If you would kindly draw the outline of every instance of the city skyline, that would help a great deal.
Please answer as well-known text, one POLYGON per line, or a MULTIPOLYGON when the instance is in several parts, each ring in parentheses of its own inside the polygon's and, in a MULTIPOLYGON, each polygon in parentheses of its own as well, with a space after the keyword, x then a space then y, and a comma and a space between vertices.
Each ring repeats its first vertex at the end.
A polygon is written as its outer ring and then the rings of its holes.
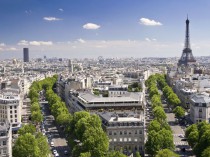
POLYGON ((113 57, 180 57, 184 47, 185 27, 185 22, 188 13, 190 24, 190 35, 192 52, 196 56, 205 56, 210 55, 209 20, 210 12, 208 8, 210 7, 210 2, 207 0, 200 2, 187 0, 185 1, 171 1, 163 0, 157 1, 133 0, 132 2, 127 0, 118 1, 92 0, 87 1, 81 0, 64 1, 50 0, 43 1, 39 0, 19 0, 15 1, 9 0, 0 0, 0 17, 1 21, 0 30, 0 59, 15 58, 22 58, 22 51, 23 47, 28 47, 32 58, 42 57, 45 55, 51 57, 81 58, 90 57, 97 58, 98 56, 113 57))

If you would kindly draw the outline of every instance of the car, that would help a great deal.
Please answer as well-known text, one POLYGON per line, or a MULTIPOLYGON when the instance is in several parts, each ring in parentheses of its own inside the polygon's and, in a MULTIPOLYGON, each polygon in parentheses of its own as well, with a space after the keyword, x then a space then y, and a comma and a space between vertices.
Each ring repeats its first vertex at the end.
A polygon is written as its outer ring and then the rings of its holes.
POLYGON ((67 150, 64 150, 64 155, 68 155, 69 154, 67 150))
POLYGON ((188 141, 186 140, 188 139, 185 138, 181 139, 181 141, 188 141))
POLYGON ((59 157, 59 154, 57 153, 53 155, 56 157, 59 157))
POLYGON ((50 143, 51 147, 54 147, 54 142, 52 142, 50 143))
POLYGON ((177 137, 184 138, 184 135, 180 134, 182 135, 180 135, 177 137))
POLYGON ((54 155, 58 153, 57 150, 54 149, 53 152, 54 155))

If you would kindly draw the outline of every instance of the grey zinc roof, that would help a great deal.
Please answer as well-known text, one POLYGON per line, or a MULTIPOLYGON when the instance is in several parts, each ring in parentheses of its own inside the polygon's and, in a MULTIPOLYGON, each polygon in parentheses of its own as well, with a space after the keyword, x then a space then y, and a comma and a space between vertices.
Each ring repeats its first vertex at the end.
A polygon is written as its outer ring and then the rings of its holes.
POLYGON ((79 94, 79 98, 80 98, 88 103, 95 102, 123 102, 136 101, 140 101, 141 97, 141 93, 139 92, 134 92, 136 93, 131 92, 129 93, 125 94, 127 95, 123 95, 120 97, 102 97, 94 95, 91 93, 81 93, 79 94))
POLYGON ((192 96, 191 99, 193 101, 196 103, 210 103, 210 97, 206 95, 202 94, 196 94, 192 96))

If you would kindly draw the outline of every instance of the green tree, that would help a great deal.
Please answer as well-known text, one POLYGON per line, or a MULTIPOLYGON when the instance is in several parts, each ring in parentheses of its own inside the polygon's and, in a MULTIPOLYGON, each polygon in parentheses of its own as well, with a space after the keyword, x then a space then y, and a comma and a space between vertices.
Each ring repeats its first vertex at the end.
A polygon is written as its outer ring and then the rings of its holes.
POLYGON ((155 157, 178 157, 180 156, 169 149, 162 149, 161 151, 160 149, 155 157))
POLYGON ((170 105, 176 106, 180 104, 181 102, 175 93, 170 93, 170 94, 167 99, 170 105))
POLYGON ((185 111, 181 106, 177 106, 173 111, 174 112, 176 117, 180 118, 184 116, 185 116, 185 111))
POLYGON ((148 138, 146 142, 145 147, 147 153, 152 156, 156 155, 157 152, 159 152, 157 151, 161 149, 161 139, 162 141, 160 134, 157 132, 153 130, 148 133, 148 138))
POLYGON ((206 148, 202 153, 201 157, 210 157, 210 146, 206 148))
POLYGON ((31 120, 37 124, 38 124, 43 121, 43 116, 41 112, 39 111, 36 111, 32 112, 31 116, 31 120))
POLYGON ((190 125, 189 128, 188 126, 185 132, 185 135, 187 139, 189 135, 189 134, 194 131, 197 131, 198 132, 197 124, 192 124, 194 125, 190 125))
POLYGON ((158 106, 153 109, 153 113, 155 117, 156 120, 161 123, 166 120, 167 117, 165 113, 163 108, 159 106, 158 106))
POLYGON ((154 108, 157 106, 161 106, 162 108, 162 105, 161 98, 159 94, 158 95, 154 94, 156 95, 153 95, 151 101, 153 109, 154 108))
POLYGON ((125 157, 127 156, 118 151, 113 151, 109 152, 106 156, 107 157, 125 157))
POLYGON ((27 133, 24 135, 19 136, 15 143, 15 144, 13 148, 13 157, 40 157, 40 151, 39 149, 37 139, 36 141, 35 136, 29 133, 27 133))
POLYGON ((31 124, 26 124, 28 125, 24 125, 18 130, 18 134, 21 135, 25 135, 27 133, 31 133, 33 136, 35 134, 36 130, 35 126, 31 124))
POLYGON ((163 129, 158 132, 161 137, 161 148, 163 149, 167 149, 165 148, 172 150, 174 149, 173 136, 171 132, 172 131, 167 130, 163 128, 163 129))
POLYGON ((162 128, 161 129, 161 124, 156 120, 152 120, 149 124, 148 128, 148 132, 152 131, 153 130, 157 132, 161 130, 162 128))
POLYGON ((198 143, 199 134, 197 130, 195 131, 190 132, 189 136, 188 136, 187 140, 189 144, 192 148, 198 143))
POLYGON ((141 156, 139 152, 136 152, 136 157, 141 157, 141 156))
POLYGON ((44 136, 40 133, 39 132, 36 136, 36 138, 40 152, 40 155, 38 156, 43 157, 49 157, 50 150, 49 147, 46 137, 44 136))
POLYGON ((34 102, 31 106, 30 111, 31 109, 31 112, 35 111, 39 111, 40 110, 40 106, 38 102, 34 102))
POLYGON ((81 153, 79 157, 91 157, 91 153, 89 152, 84 152, 86 153, 81 153))

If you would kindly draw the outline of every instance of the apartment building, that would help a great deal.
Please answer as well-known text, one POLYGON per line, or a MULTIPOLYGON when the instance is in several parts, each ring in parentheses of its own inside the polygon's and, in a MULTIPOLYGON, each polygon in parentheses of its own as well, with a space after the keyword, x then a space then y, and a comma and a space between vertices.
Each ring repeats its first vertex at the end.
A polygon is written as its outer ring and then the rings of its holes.
POLYGON ((12 157, 12 145, 11 143, 12 139, 11 132, 11 128, 9 122, 2 122, 1 120, 0 125, 0 156, 3 157, 12 157))

